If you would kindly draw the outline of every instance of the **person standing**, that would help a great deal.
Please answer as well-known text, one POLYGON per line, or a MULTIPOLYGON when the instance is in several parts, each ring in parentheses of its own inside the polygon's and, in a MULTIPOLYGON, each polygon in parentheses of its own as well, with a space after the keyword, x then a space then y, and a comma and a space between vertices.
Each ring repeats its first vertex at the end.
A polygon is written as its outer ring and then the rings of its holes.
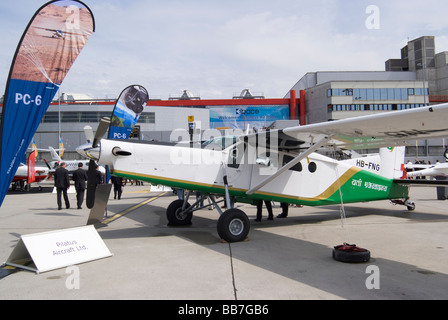
MULTIPOLYGON (((260 222, 261 220, 262 212, 263 200, 258 200, 257 203, 257 212, 255 221, 260 222)), ((267 220, 273 220, 273 213, 272 206, 270 201, 264 200, 268 212, 268 216, 267 220)))
POLYGON ((115 176, 111 176, 111 180, 113 184, 114 190, 114 199, 117 199, 117 195, 119 201, 121 199, 123 182, 123 178, 121 177, 115 176))
POLYGON ((78 165, 78 169, 73 172, 73 174, 72 178, 75 184, 76 195, 77 201, 77 207, 78 209, 82 209, 82 204, 84 200, 84 195, 86 187, 86 182, 88 178, 86 171, 83 168, 83 163, 79 163, 78 165))
POLYGON ((67 163, 63 162, 62 162, 59 167, 55 170, 54 177, 54 184, 56 188, 57 192, 57 198, 58 210, 62 210, 62 201, 61 197, 63 193, 66 208, 69 209, 70 205, 67 193, 68 188, 70 187, 70 183, 69 174, 67 169, 65 169, 67 163))
POLYGON ((100 184, 104 184, 104 178, 100 170, 99 171, 99 166, 100 165, 96 164, 96 185, 100 184))
POLYGON ((277 216, 277 218, 286 218, 288 215, 289 204, 287 203, 281 202, 282 213, 277 216))

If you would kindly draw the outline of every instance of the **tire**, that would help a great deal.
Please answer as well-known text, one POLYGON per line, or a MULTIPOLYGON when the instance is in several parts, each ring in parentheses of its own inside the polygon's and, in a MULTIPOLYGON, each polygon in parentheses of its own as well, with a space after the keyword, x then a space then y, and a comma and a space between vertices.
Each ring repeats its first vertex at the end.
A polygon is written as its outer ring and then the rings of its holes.
POLYGON ((228 242, 238 242, 243 241, 246 239, 250 229, 250 223, 248 218, 246 214, 242 211, 238 209, 233 208, 225 211, 219 218, 217 226, 217 230, 220 237, 224 240, 228 242))
POLYGON ((414 202, 410 202, 406 205, 409 212, 410 211, 414 211, 415 209, 415 204, 414 202))
POLYGON ((355 245, 351 245, 344 243, 344 245, 334 247, 332 254, 333 258, 338 261, 350 263, 357 263, 368 262, 370 259, 370 251, 366 249, 360 248, 355 245))
MULTIPOLYGON (((172 202, 168 207, 166 211, 166 215, 168 220, 168 225, 171 226, 180 226, 191 225, 191 222, 193 214, 192 211, 182 211, 182 207, 184 202, 185 201, 180 199, 172 202)), ((187 209, 191 206, 188 202, 185 209, 187 209)))

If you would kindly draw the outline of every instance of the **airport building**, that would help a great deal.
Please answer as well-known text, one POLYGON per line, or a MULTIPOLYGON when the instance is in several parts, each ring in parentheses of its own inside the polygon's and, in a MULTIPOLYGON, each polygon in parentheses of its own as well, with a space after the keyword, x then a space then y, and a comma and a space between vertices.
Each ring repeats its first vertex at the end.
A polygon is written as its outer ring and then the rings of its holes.
MULTIPOLYGON (((306 73, 290 90, 304 90, 306 105, 306 123, 315 123, 342 119, 381 112, 417 108, 430 104, 448 102, 448 52, 436 53, 434 36, 425 36, 408 42, 406 46, 401 49, 401 59, 390 59, 385 62, 385 71, 320 71, 306 73)), ((433 140, 415 141, 415 145, 406 147, 406 158, 412 161, 416 159, 428 161, 443 160, 442 154, 445 148, 445 143, 444 139, 433 140)), ((372 152, 375 150, 364 150, 364 152, 372 152)), ((285 97, 289 96, 289 92, 285 97)))
MULTIPOLYGON (((426 36, 411 41, 403 48, 399 59, 390 59, 385 62, 385 71, 324 71, 308 72, 281 98, 266 98, 261 94, 252 94, 248 88, 228 99, 205 100, 195 96, 186 90, 177 97, 170 97, 166 100, 149 100, 137 124, 137 130, 134 139, 158 140, 162 141, 179 140, 179 136, 172 136, 173 131, 194 128, 195 138, 200 137, 200 133, 208 129, 237 129, 242 130, 266 127, 274 127, 281 128, 283 122, 295 125, 337 120, 355 116, 413 108, 448 101, 448 52, 436 53, 434 37, 426 36)), ((86 142, 84 127, 89 125, 95 131, 101 117, 110 117, 116 100, 93 100, 62 93, 60 99, 52 103, 45 115, 35 135, 35 140, 38 147, 59 146, 59 134, 63 140, 65 149, 64 158, 68 160, 80 158, 75 151, 76 147, 86 142)), ((445 147, 445 140, 439 141, 416 141, 415 146, 407 147, 407 157, 413 161, 416 157, 434 161, 440 159, 445 147)), ((49 156, 40 153, 38 159, 49 156)))

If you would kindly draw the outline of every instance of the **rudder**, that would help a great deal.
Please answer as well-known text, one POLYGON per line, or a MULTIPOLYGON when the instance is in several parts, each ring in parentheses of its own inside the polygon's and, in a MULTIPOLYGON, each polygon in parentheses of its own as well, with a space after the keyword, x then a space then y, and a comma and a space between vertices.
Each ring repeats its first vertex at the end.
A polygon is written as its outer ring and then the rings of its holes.
POLYGON ((390 179, 398 179, 402 178, 404 173, 403 170, 404 161, 405 153, 405 149, 404 145, 399 147, 381 148, 380 149, 379 153, 381 161, 381 166, 380 175, 390 179))

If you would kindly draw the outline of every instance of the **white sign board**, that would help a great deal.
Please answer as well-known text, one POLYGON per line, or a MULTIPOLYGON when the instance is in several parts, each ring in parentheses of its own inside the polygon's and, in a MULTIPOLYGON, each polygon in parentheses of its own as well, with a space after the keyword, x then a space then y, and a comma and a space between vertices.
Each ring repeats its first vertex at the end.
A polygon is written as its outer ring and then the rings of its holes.
POLYGON ((171 191, 173 190, 169 187, 161 185, 155 185, 157 186, 151 185, 150 188, 150 192, 162 192, 171 191))
POLYGON ((5 264, 33 271, 37 273, 48 271, 94 260, 112 256, 110 252, 94 227, 90 224, 89 226, 53 231, 21 236, 21 238, 5 264), (34 265, 26 265, 26 262, 31 260, 34 265))

